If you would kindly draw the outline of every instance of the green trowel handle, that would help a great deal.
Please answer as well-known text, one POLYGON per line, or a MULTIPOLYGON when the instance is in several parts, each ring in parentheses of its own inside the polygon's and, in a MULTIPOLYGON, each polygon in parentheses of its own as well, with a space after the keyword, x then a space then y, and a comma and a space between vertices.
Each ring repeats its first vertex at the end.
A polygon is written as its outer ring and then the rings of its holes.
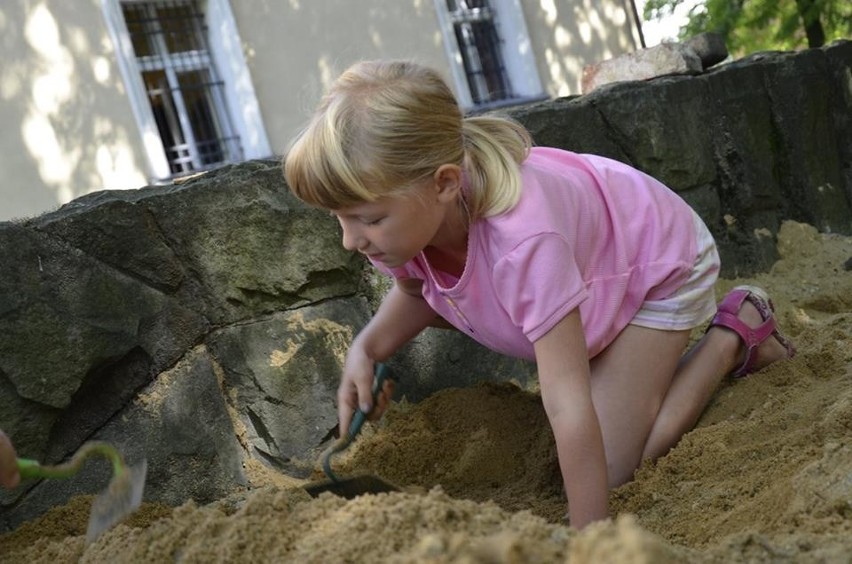
POLYGON ((56 465, 44 465, 34 460, 17 458, 17 467, 22 478, 68 478, 78 473, 85 459, 94 455, 100 456, 109 460, 112 464, 114 477, 122 476, 127 470, 121 453, 114 447, 107 443, 99 441, 88 441, 78 450, 69 461, 56 465))
MULTIPOLYGON (((379 394, 383 388, 386 379, 391 378, 390 370, 384 363, 375 363, 374 380, 372 390, 372 396, 374 404, 377 399, 379 394)), ((348 436, 351 440, 355 438, 366 420, 368 414, 360 409, 357 409, 350 424, 348 431, 348 436)))
POLYGON ((77 468, 62 468, 43 466, 37 461, 29 459, 17 458, 17 465, 21 478, 66 478, 72 476, 77 472, 77 468))

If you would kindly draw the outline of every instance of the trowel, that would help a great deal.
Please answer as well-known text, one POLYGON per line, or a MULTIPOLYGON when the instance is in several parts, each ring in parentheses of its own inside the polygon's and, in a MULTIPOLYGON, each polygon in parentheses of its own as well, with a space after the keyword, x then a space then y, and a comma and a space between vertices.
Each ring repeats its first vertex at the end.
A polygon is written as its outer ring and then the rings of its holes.
MULTIPOLYGON (((331 465, 331 457, 347 448, 353 442, 360 431, 369 414, 357 408, 346 433, 342 434, 321 456, 323 470, 328 480, 305 485, 305 489, 312 497, 316 497, 325 492, 330 492, 336 495, 349 499, 365 494, 371 494, 398 491, 397 487, 374 475, 359 475, 341 479, 333 471, 331 465)), ((390 370, 384 363, 376 363, 372 391, 374 406, 387 378, 392 378, 390 370)))
POLYGON ((90 543, 97 539, 101 534, 137 509, 141 504, 147 468, 145 459, 130 467, 126 464, 122 455, 116 448, 105 442, 91 441, 84 444, 68 462, 54 466, 41 464, 34 460, 17 458, 17 467, 22 478, 34 478, 63 479, 71 477, 78 473, 85 459, 94 456, 100 456, 108 459, 112 463, 113 476, 106 489, 96 497, 92 505, 85 542, 90 543))

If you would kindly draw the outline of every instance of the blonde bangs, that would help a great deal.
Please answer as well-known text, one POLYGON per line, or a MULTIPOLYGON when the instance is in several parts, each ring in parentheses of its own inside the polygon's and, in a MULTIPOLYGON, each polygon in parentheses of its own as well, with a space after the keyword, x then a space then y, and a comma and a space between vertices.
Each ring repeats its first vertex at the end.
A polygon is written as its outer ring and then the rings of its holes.
POLYGON ((344 148, 352 146, 348 127, 341 124, 336 106, 332 104, 320 113, 294 141, 284 158, 284 175, 289 188, 296 197, 310 205, 327 209, 340 209, 360 203, 373 201, 378 198, 367 187, 362 179, 363 174, 360 167, 353 163, 353 156, 347 153, 344 148))

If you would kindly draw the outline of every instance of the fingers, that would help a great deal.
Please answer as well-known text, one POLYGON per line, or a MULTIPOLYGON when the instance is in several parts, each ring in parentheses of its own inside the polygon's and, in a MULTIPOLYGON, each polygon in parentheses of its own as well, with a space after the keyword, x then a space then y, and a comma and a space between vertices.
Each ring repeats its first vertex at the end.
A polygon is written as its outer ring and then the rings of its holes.
POLYGON ((341 383, 338 389, 338 402, 339 432, 340 436, 344 436, 348 429, 357 405, 357 394, 354 386, 344 379, 341 383))
POLYGON ((372 411, 368 415, 368 420, 373 421, 380 419, 390 404, 395 387, 394 380, 388 379, 384 381, 384 385, 377 397, 372 411))
POLYGON ((20 481, 20 477, 17 466, 17 456, 11 442, 4 433, 0 430, 0 486, 7 488, 13 488, 17 486, 20 481))
POLYGON ((373 408, 374 399, 372 390, 374 377, 372 367, 366 378, 362 377, 358 379, 355 383, 357 390, 358 402, 358 406, 363 413, 369 414, 373 408))
POLYGON ((347 431, 356 409, 360 409, 367 414, 372 408, 372 389, 374 362, 364 355, 351 354, 346 363, 338 392, 339 432, 342 437, 347 431))
POLYGON ((374 421, 380 418, 387 408, 392 397, 394 389, 394 382, 390 379, 385 380, 382 390, 373 399, 373 391, 375 364, 372 360, 365 358, 351 359, 347 362, 338 392, 339 431, 342 435, 348 431, 353 415, 358 408, 368 415, 368 420, 374 421))

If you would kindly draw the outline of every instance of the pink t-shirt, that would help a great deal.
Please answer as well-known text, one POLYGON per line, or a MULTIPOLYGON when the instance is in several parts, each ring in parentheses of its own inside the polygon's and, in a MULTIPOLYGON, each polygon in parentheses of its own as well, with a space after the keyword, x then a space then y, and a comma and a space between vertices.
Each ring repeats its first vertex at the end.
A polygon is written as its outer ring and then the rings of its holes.
POLYGON ((533 344, 575 308, 579 307, 590 358, 602 351, 630 321, 645 300, 660 300, 672 294, 687 278, 697 257, 692 210, 680 197, 657 180, 625 164, 598 156, 577 154, 557 149, 536 147, 521 166, 523 189, 519 203, 508 212, 476 221, 469 229, 467 262, 460 279, 435 270, 422 253, 401 267, 390 269, 379 263, 374 266, 397 278, 423 279, 423 296, 437 314, 485 346, 507 355, 535 360, 533 344))

